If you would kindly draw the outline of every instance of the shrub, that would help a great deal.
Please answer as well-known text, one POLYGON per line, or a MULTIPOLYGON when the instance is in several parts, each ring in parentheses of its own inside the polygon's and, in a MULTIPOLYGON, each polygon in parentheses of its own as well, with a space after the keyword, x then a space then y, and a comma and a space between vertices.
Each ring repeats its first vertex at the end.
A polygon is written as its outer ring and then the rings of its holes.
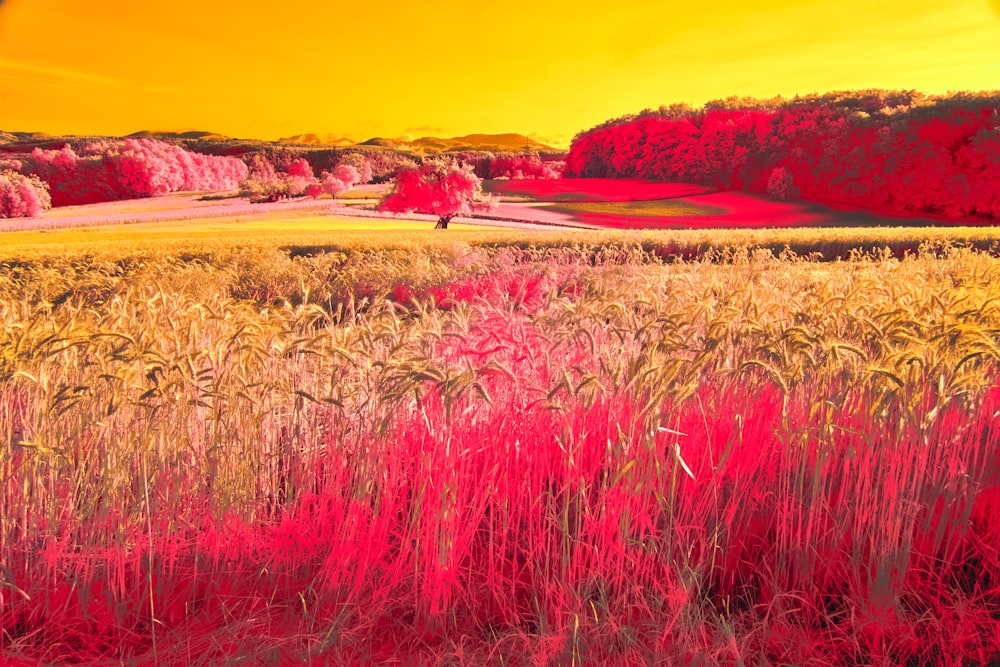
POLYGON ((342 166, 349 166, 354 168, 357 173, 357 183, 364 184, 370 183, 373 178, 373 170, 371 162, 361 153, 348 153, 341 158, 338 167, 342 166))
POLYGON ((254 203, 273 202, 288 196, 282 180, 278 175, 271 163, 265 158, 259 155, 253 155, 249 162, 249 173, 246 179, 239 185, 239 195, 248 197, 250 201, 254 203))
POLYGON ((26 176, 11 170, 0 171, 0 218, 29 217, 35 217, 51 207, 51 199, 46 185, 38 178, 34 176, 26 176))
POLYGON ((543 161, 538 155, 526 154, 505 153, 496 155, 489 163, 489 178, 532 179, 560 179, 564 163, 559 161, 543 161))
POLYGON ((793 182, 793 177, 789 171, 783 167, 777 167, 772 171, 767 184, 767 194, 778 199, 785 200, 794 198, 798 195, 798 191, 793 182))
POLYGON ((317 185, 310 166, 304 159, 300 158, 289 162, 289 172, 278 172, 265 157, 255 154, 250 160, 249 176, 241 183, 239 193, 254 203, 274 202, 283 199, 305 195, 318 196, 313 186, 317 185))

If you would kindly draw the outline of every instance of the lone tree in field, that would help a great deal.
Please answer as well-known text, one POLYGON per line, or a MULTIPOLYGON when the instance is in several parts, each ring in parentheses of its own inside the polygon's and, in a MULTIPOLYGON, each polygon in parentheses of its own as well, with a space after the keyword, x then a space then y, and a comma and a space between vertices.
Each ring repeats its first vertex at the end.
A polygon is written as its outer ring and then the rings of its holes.
POLYGON ((354 166, 342 163, 337 165, 332 172, 322 172, 321 177, 321 182, 322 190, 329 194, 335 199, 337 195, 350 189, 362 179, 358 171, 354 166))
POLYGON ((492 198, 483 195, 481 181, 475 174, 471 165, 430 161, 419 167, 401 170, 396 176, 393 187, 379 204, 378 210, 396 213, 418 213, 435 215, 439 218, 435 229, 447 229, 449 221, 457 216, 469 216, 475 212, 488 211, 496 205, 492 198))

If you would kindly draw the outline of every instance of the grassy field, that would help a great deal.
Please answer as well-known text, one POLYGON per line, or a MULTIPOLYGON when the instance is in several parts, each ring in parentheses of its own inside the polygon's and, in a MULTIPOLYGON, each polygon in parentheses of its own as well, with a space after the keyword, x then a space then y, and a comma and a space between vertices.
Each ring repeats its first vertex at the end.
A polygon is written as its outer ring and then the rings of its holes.
MULTIPOLYGON (((428 231, 428 222, 400 219, 373 219, 344 216, 282 213, 281 215, 243 219, 198 219, 175 222, 155 222, 108 226, 92 226, 18 232, 7 232, 2 235, 6 252, 12 255, 30 247, 40 250, 47 246, 57 253, 68 248, 71 252, 85 246, 100 248, 136 245, 172 245, 216 243, 223 245, 234 245, 281 242, 292 242, 303 239, 322 239, 329 241, 344 239, 348 242, 371 235, 385 233, 397 236, 428 231)), ((458 231, 477 230, 477 226, 458 223, 458 231)))
POLYGON ((274 223, 191 222, 3 234, 0 268, 0 651, 7 664, 74 662, 117 664, 430 664, 979 665, 1000 658, 1000 390, 997 386, 1000 259, 944 242, 951 237, 993 245, 990 229, 794 230, 654 233, 350 228, 358 222, 305 218, 274 223))
POLYGON ((894 227, 957 227, 955 221, 828 203, 793 200, 785 201, 762 195, 738 191, 724 191, 683 183, 666 183, 635 179, 606 179, 589 178, 553 180, 498 180, 485 182, 484 189, 499 197, 501 202, 499 214, 504 218, 600 229, 651 230, 678 229, 705 230, 740 229, 894 227))
POLYGON ((433 230, 434 218, 424 215, 425 220, 359 217, 343 213, 318 215, 312 212, 276 210, 241 218, 196 218, 181 220, 0 232, 0 261, 49 261, 59 257, 96 257, 110 259, 134 255, 153 256, 162 251, 186 255, 206 255, 235 247, 256 248, 282 248, 300 254, 368 248, 449 247, 455 245, 528 247, 550 248, 611 245, 628 247, 655 255, 665 261, 698 259, 746 248, 766 249, 776 256, 784 252, 826 260, 847 259, 858 253, 886 253, 897 258, 954 246, 996 253, 1000 247, 1000 227, 897 227, 729 229, 599 230, 523 226, 516 229, 492 227, 489 220, 460 219, 445 233, 433 230))

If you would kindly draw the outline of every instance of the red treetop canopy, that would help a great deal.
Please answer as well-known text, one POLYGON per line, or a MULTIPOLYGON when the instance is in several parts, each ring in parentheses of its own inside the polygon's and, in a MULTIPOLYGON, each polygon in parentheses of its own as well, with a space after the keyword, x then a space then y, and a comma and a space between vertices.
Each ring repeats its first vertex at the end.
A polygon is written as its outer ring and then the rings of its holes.
POLYGON ((414 212, 439 216, 438 228, 446 228, 449 221, 456 216, 468 216, 480 211, 490 210, 495 204, 494 199, 483 196, 481 182, 470 165, 429 161, 419 167, 401 170, 397 175, 392 189, 379 204, 379 210, 397 213, 409 213, 414 212))

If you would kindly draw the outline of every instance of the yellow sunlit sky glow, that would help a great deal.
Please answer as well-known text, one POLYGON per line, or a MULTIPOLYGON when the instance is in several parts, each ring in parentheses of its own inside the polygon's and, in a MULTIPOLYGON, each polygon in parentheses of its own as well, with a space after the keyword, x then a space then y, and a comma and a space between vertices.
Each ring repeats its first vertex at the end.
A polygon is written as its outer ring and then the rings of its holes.
POLYGON ((243 138, 273 139, 303 133, 331 134, 360 141, 377 136, 387 137, 516 132, 565 146, 575 133, 616 116, 680 102, 695 104, 732 95, 766 97, 866 88, 915 89, 928 93, 1000 89, 1000 0, 785 0, 696 2, 667 0, 471 2, 467 0, 352 2, 313 0, 260 1, 150 0, 0 0, 0 130, 120 135, 142 130, 206 130, 243 138))

